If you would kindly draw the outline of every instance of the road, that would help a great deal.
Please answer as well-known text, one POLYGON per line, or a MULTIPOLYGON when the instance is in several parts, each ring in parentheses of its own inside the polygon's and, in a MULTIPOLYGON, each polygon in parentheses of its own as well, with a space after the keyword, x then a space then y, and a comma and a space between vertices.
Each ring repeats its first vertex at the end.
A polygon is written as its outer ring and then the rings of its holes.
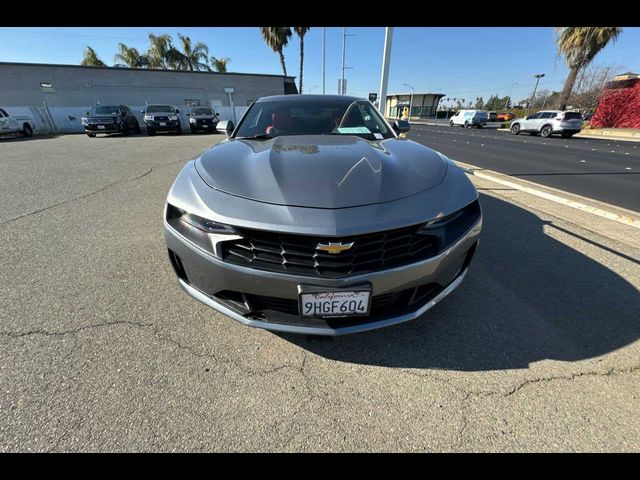
POLYGON ((190 298, 179 289, 168 260, 162 234, 162 214, 166 194, 182 165, 221 137, 197 135, 88 139, 84 134, 12 141, 0 144, 0 434, 0 451, 636 451, 640 451, 640 321, 640 250, 598 235, 543 201, 478 180, 485 219, 479 250, 461 287, 417 321, 377 331, 332 339, 279 335, 241 325, 190 298))
POLYGON ((635 211, 640 213, 640 143, 579 138, 563 139, 558 137, 546 138, 524 134, 515 136, 507 132, 490 129, 468 129, 445 126, 429 126, 413 124, 407 137, 435 149, 455 160, 502 173, 635 211))

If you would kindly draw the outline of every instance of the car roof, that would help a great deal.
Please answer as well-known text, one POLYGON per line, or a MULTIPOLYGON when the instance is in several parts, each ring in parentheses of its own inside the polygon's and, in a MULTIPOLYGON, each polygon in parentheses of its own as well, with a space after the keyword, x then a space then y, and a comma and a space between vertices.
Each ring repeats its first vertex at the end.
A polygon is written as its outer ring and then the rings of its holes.
POLYGON ((295 95, 291 94, 292 95, 278 95, 263 97, 256 100, 256 103, 270 102, 274 101, 295 103, 300 101, 313 100, 321 104, 324 103, 332 103, 338 100, 344 100, 345 102, 362 101, 368 101, 367 99, 359 97, 340 95, 305 94, 299 94, 295 95))

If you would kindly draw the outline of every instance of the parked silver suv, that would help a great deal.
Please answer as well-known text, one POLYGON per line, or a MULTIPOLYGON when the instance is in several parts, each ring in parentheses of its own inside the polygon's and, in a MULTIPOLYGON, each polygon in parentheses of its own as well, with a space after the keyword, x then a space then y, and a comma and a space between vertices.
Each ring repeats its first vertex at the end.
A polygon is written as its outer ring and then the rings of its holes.
POLYGON ((544 137, 549 137, 554 134, 559 134, 564 138, 568 138, 581 131, 583 119, 581 112, 575 112, 555 110, 547 110, 538 112, 524 118, 519 118, 512 121, 510 130, 512 134, 517 135, 521 132, 526 132, 535 135, 539 134, 544 137))

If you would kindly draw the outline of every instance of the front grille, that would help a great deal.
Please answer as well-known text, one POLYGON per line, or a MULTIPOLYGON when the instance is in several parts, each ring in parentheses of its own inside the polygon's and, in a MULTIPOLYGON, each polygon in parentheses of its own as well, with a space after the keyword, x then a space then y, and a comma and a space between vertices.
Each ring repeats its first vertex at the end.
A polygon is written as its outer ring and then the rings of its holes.
POLYGON ((417 233, 421 226, 412 226, 406 228, 356 236, 335 238, 295 235, 244 229, 238 229, 242 239, 222 243, 223 259, 227 262, 263 270, 302 275, 334 278, 359 273, 364 273, 410 263, 436 255, 438 247, 437 239, 434 235, 417 233), (318 243, 354 243, 349 250, 334 254, 317 250, 318 243))
POLYGON ((154 116, 154 121, 159 122, 168 122, 169 120, 168 116, 154 116))
POLYGON ((424 231, 425 223, 404 228, 374 233, 338 238, 288 234, 237 228, 238 233, 244 238, 221 243, 223 261, 239 265, 269 271, 289 274, 330 278, 338 278, 355 274, 361 274, 409 264, 436 256, 460 238, 476 223, 480 216, 480 203, 476 200, 463 209, 429 226, 424 231), (349 249, 336 254, 316 250, 319 244, 328 242, 347 244, 353 242, 353 246, 349 249))
POLYGON ((110 117, 104 117, 106 118, 102 118, 88 119, 88 123, 91 124, 112 124, 114 123, 114 119, 110 117))

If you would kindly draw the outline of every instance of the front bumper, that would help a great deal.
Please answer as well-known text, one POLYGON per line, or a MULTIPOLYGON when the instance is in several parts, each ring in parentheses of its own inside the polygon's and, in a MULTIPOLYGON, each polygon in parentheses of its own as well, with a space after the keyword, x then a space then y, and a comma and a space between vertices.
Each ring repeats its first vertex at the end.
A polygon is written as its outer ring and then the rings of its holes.
POLYGON ((101 125, 93 124, 84 125, 85 133, 118 133, 122 132, 121 124, 114 123, 112 124, 99 124, 101 125), (103 127, 105 128, 98 128, 103 127))
POLYGON ((148 129, 152 129, 155 131, 177 131, 180 127, 180 121, 170 121, 164 122, 145 120, 145 124, 148 129), (160 125, 161 123, 165 123, 165 125, 160 125))
POLYGON ((476 223, 450 247, 438 255, 420 262, 370 273, 338 278, 324 278, 300 276, 264 271, 226 263, 192 243, 164 222, 164 236, 178 281, 183 290, 196 299, 246 325, 276 331, 317 335, 342 335, 380 328, 408 321, 419 317, 459 286, 464 277, 477 245, 482 223, 481 216, 476 223), (391 309, 380 309, 377 313, 373 306, 370 316, 345 319, 307 319, 291 313, 271 309, 262 311, 254 310, 250 301, 245 303, 229 301, 229 292, 242 294, 244 298, 255 297, 268 298, 282 302, 297 302, 299 285, 346 289, 365 284, 371 287, 374 304, 377 298, 428 288, 429 293, 421 297, 421 301, 391 309))

